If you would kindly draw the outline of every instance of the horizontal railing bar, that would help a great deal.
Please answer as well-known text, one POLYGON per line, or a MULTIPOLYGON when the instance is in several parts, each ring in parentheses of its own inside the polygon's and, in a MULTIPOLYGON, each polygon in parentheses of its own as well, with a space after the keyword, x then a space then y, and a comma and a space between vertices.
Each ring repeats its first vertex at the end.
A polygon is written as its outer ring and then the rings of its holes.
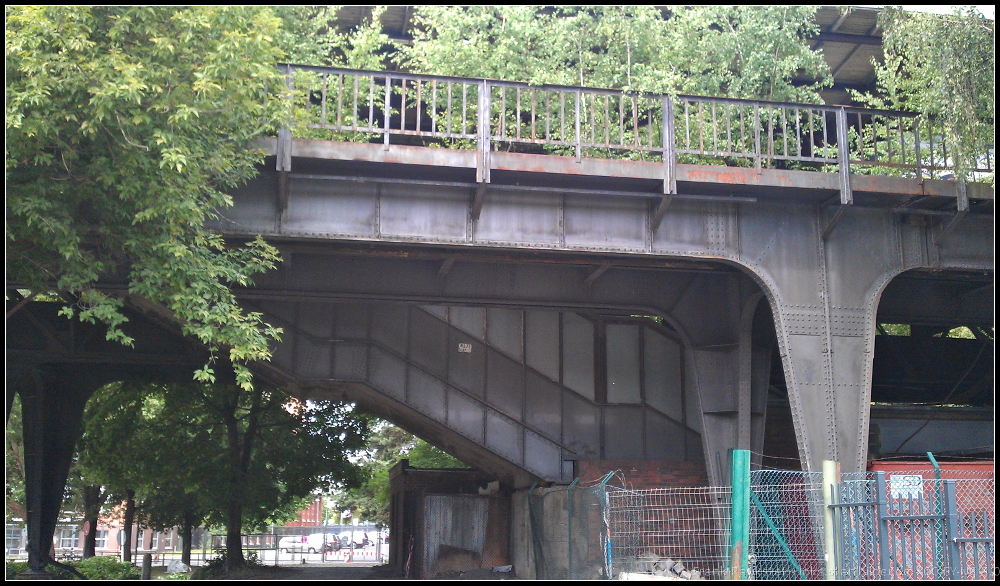
MULTIPOLYGON (((647 97, 651 99, 659 99, 670 94, 632 91, 608 88, 597 88, 549 84, 533 85, 527 83, 483 78, 466 78, 462 77, 411 73, 375 71, 304 65, 287 64, 283 63, 278 65, 296 70, 337 74, 383 77, 398 79, 430 81, 449 81, 470 84, 478 84, 484 82, 493 87, 522 88, 541 90, 579 92, 606 95, 619 95, 633 97, 647 97)), ((734 98, 679 94, 671 96, 676 100, 682 100, 764 106, 771 107, 787 107, 835 112, 842 108, 851 113, 859 113, 872 115, 895 116, 908 118, 919 117, 917 113, 888 110, 874 110, 852 107, 734 98)))

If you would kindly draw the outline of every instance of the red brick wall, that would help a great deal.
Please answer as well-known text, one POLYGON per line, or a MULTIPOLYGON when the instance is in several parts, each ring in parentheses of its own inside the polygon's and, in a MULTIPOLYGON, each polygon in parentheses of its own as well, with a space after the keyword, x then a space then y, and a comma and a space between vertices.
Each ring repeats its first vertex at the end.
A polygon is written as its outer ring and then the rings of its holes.
POLYGON ((796 436, 790 409, 786 400, 782 404, 774 401, 768 403, 764 435, 762 467, 771 469, 798 470, 802 469, 799 457, 796 436))
POLYGON ((299 517, 297 520, 286 523, 286 526, 318 526, 322 525, 323 517, 323 512, 322 497, 317 497, 313 503, 298 513, 299 517))
MULTIPOLYGON (((619 471, 627 486, 634 489, 708 486, 707 472, 703 463, 678 461, 603 460, 577 460, 576 465, 576 474, 582 481, 587 482, 603 478, 608 472, 619 471)), ((621 485, 621 479, 617 476, 608 483, 612 485, 621 485)))

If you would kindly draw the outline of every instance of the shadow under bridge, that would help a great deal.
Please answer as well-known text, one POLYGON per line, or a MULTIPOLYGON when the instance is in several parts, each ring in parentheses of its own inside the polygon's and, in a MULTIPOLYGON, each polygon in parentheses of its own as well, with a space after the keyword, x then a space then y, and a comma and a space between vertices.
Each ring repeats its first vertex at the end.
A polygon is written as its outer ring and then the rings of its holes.
POLYGON ((542 481, 570 481, 575 475, 573 461, 580 459, 702 460, 702 441, 694 410, 696 399, 684 390, 683 347, 676 333, 655 318, 590 311, 393 303, 255 300, 251 305, 285 330, 284 342, 277 348, 272 365, 296 379, 284 388, 303 398, 351 400, 515 487, 542 481))

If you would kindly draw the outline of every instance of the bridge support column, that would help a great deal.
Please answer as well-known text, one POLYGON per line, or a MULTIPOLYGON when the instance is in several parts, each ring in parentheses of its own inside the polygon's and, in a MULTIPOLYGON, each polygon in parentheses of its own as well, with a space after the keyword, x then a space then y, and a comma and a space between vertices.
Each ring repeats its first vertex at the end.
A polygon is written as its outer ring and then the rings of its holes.
POLYGON ((95 365, 85 366, 38 367, 22 370, 7 381, 21 395, 24 444, 26 507, 27 515, 29 565, 32 571, 43 572, 49 555, 56 523, 63 499, 63 493, 75 445, 78 438, 86 402, 95 390, 110 381, 107 376, 95 373, 95 365))
POLYGON ((845 473, 862 470, 866 461, 872 361, 874 354, 875 315, 881 291, 890 278, 902 270, 899 221, 890 214, 864 214, 851 209, 843 213, 837 228, 822 239, 823 227, 834 212, 813 211, 811 223, 807 218, 790 218, 775 227, 774 246, 799 247, 780 259, 782 264, 768 267, 776 330, 803 469, 818 471, 823 460, 839 461, 845 473), (814 246, 800 246, 811 241, 814 246))

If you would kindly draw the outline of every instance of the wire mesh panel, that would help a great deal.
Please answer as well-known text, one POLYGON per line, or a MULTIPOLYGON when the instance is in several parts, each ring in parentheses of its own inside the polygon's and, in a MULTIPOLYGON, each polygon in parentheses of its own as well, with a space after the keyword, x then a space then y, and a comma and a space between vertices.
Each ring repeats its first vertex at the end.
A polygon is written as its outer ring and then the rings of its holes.
POLYGON ((666 576, 677 575, 690 578, 725 579, 728 574, 728 545, 730 529, 731 488, 725 487, 674 488, 630 490, 607 487, 610 552, 610 572, 612 577, 620 578, 624 574, 636 573, 666 576))
POLYGON ((824 579, 825 563, 823 547, 823 515, 822 474, 818 472, 807 472, 772 470, 751 470, 750 544, 750 569, 752 577, 759 580, 824 579))

